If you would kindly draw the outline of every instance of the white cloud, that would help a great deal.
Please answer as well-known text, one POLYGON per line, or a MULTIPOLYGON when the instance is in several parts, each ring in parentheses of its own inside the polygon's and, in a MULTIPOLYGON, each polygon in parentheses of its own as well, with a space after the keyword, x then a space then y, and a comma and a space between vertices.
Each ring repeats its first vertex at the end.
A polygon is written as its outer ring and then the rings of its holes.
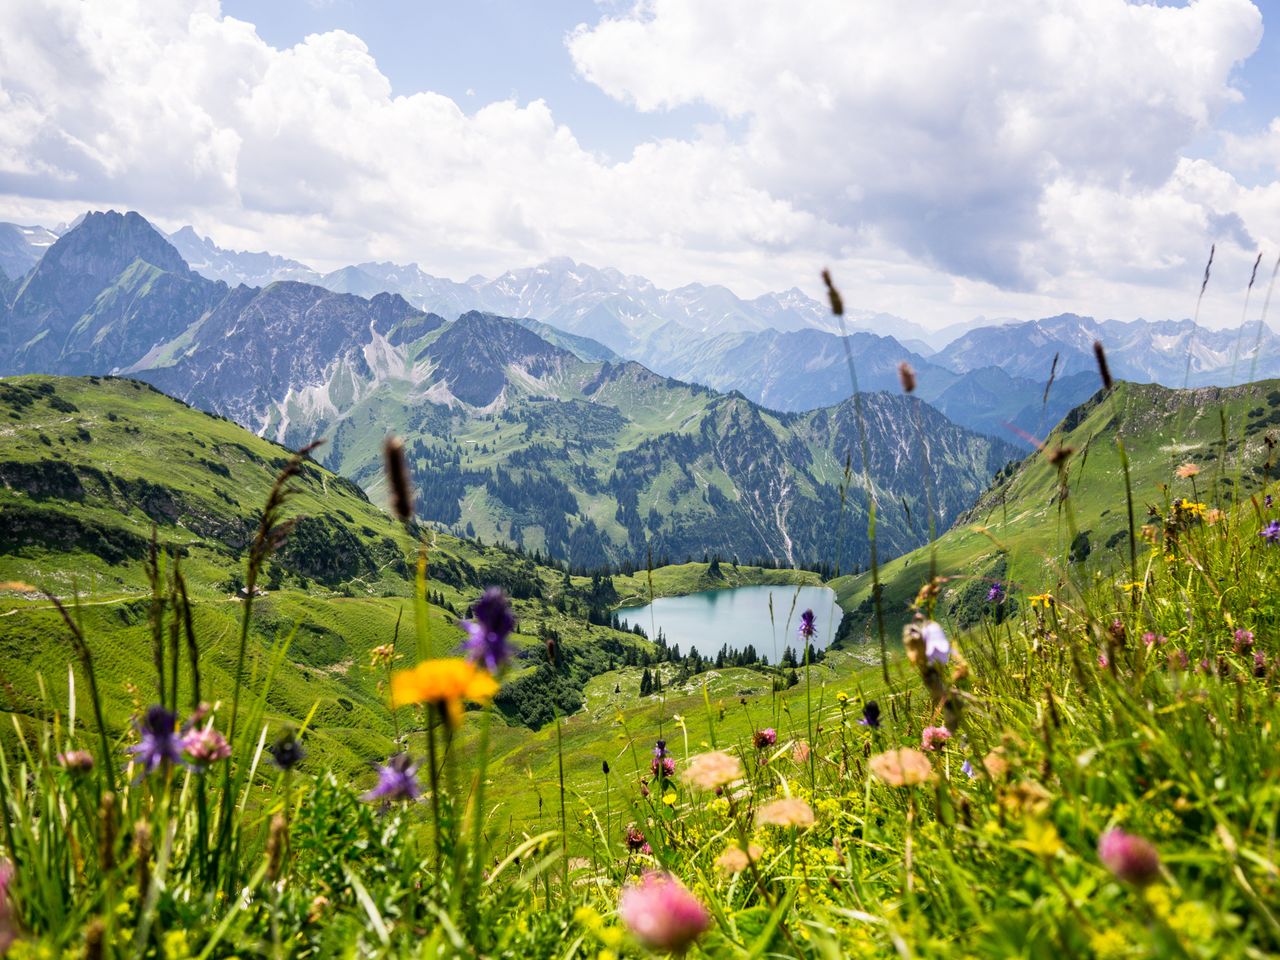
MULTIPOLYGON (((818 266, 833 263, 857 304, 941 323, 983 313, 1080 311, 1129 316, 1167 302, 1171 313, 1186 312, 1181 279, 1197 270, 1210 241, 1280 242, 1280 185, 1244 186, 1213 163, 1186 160, 1183 150, 1233 98, 1231 71, 1259 42, 1261 17, 1247 0, 1196 0, 1184 8, 1129 5, 1118 0, 860 3, 831 0, 782 5, 768 0, 647 0, 630 10, 607 4, 600 23, 576 29, 567 43, 580 73, 611 95, 644 111, 707 103, 724 118, 687 139, 643 142, 626 162, 611 163, 585 149, 543 102, 500 101, 472 109, 431 91, 398 97, 359 37, 337 30, 276 50, 249 24, 224 17, 216 0, 39 0, 0 4, 0 212, 30 220, 66 220, 83 206, 135 207, 170 228, 189 221, 225 245, 272 250, 324 267, 364 259, 417 260, 427 269, 459 276, 499 270, 559 254, 648 274, 659 283, 724 282, 747 294, 799 284, 813 289, 818 266)), ((1238 158, 1265 156, 1272 140, 1229 145, 1238 158)))
POLYGON ((609 94, 647 111, 700 102, 746 121, 742 155, 748 175, 778 197, 839 223, 867 225, 911 254, 956 274, 1027 289, 1045 272, 1036 242, 1056 226, 1044 219, 1056 194, 1072 187, 1127 195, 1160 187, 1177 174, 1180 148, 1207 128, 1218 108, 1240 96, 1229 84, 1232 67, 1253 52, 1261 36, 1261 14, 1248 0, 1199 0, 1184 8, 1135 5, 1118 0, 995 1, 978 5, 944 2, 776 4, 770 0, 646 0, 628 13, 576 31, 569 45, 579 70, 609 94))

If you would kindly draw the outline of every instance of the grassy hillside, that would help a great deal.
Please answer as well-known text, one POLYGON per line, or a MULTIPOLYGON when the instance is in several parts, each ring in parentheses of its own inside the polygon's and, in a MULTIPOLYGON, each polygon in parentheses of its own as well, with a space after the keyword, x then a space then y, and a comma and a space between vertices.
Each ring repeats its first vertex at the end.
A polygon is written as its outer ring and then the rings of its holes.
MULTIPOLYGON (((290 452, 228 421, 187 407, 136 381, 107 378, 18 377, 0 381, 0 580, 11 585, 0 593, 0 704, 22 715, 41 712, 41 682, 58 704, 67 705, 66 665, 72 655, 66 628, 55 610, 24 583, 79 602, 79 617, 99 651, 109 726, 120 731, 150 698, 151 635, 147 620, 151 594, 146 565, 153 527, 163 555, 177 555, 190 588, 197 632, 209 642, 201 652, 205 697, 225 696, 233 675, 242 602, 236 592, 263 501, 290 452)), ((252 642, 254 664, 271 644, 294 631, 287 669, 270 691, 269 708, 273 717, 300 721, 319 703, 313 724, 315 763, 355 772, 392 750, 393 725, 385 710, 384 672, 371 667, 370 650, 393 639, 398 618, 411 612, 413 539, 353 483, 309 462, 295 480, 286 511, 297 523, 263 576, 268 592, 255 603, 252 642)), ((623 594, 648 596, 648 580, 621 579, 615 592, 560 571, 499 548, 436 534, 429 552, 432 629, 448 647, 462 638, 455 621, 489 584, 504 585, 514 596, 522 632, 515 640, 526 655, 511 682, 524 699, 505 705, 513 724, 547 717, 551 706, 535 683, 546 635, 559 636, 571 681, 561 706, 574 705, 586 680, 622 662, 628 649, 647 650, 651 645, 637 636, 586 622, 593 606, 608 608, 623 594)), ((705 563, 653 571, 657 596, 730 583, 708 575, 705 563)), ((812 575, 745 567, 735 572, 725 564, 735 583, 813 581, 812 575)))
MULTIPOLYGON (((1090 575, 1127 575, 1129 565, 1128 516, 1117 438, 1122 442, 1129 461, 1136 527, 1144 526, 1153 507, 1163 512, 1169 500, 1182 497, 1222 508, 1258 490, 1267 476, 1268 435, 1275 436, 1280 419, 1280 381, 1265 381, 1240 387, 1180 391, 1149 384, 1119 383, 1111 396, 1100 394, 1071 412, 1048 436, 1041 450, 1000 475, 980 499, 936 543, 937 574, 945 578, 941 610, 967 622, 981 609, 993 581, 1016 585, 1014 599, 1049 590, 1087 569, 1090 575), (1200 467, 1196 477, 1177 477, 1175 469, 1186 462, 1200 467), (1061 476, 1053 461, 1058 450, 1068 451, 1061 476)), ((895 625, 909 616, 909 605, 929 576, 930 549, 919 548, 882 565, 883 609, 895 625)), ((841 604, 859 616, 859 632, 872 631, 871 574, 867 573, 834 581, 841 604)))

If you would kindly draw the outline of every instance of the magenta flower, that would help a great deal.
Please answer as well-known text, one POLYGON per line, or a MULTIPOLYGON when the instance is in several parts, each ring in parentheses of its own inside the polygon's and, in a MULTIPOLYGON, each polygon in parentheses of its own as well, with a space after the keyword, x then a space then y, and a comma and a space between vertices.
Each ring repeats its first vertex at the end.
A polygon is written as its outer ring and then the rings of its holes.
POLYGON ((627 849, 632 852, 638 852, 647 845, 645 836, 633 822, 626 828, 624 840, 627 849))
POLYGON ((17 938, 17 924, 14 916, 9 894, 9 888, 12 882, 14 874, 13 866, 7 861, 0 861, 0 955, 4 955, 9 948, 17 938))
POLYGON ((1110 662, 1105 652, 1098 654, 1097 661, 1099 669, 1105 669, 1109 666, 1110 662))
POLYGON ((941 726, 931 726, 924 729, 922 735, 922 745, 923 749, 932 751, 936 750, 942 746, 950 739, 951 735, 950 731, 946 728, 941 726))
POLYGON ((1242 653, 1248 651, 1253 645, 1255 639, 1253 632, 1245 629, 1236 629, 1234 632, 1233 643, 1233 647, 1236 653, 1242 653))
POLYGON ((182 748, 198 769, 205 770, 215 762, 229 758, 232 751, 221 733, 211 726, 190 731, 182 738, 182 748))
POLYGON ((654 776, 660 779, 669 779, 674 776, 676 767, 676 762, 674 758, 668 756, 658 757, 655 756, 651 761, 651 770, 654 776))
POLYGON ((84 750, 74 750, 58 754, 57 760, 59 765, 72 774, 82 774, 90 772, 94 768, 95 762, 91 752, 84 750))
POLYGON ((758 751, 775 745, 777 741, 777 731, 773 728, 766 728, 756 731, 753 735, 753 744, 758 751))
POLYGON ((490 587, 473 607, 473 619, 463 624, 469 635, 465 645, 468 657, 478 666, 482 666, 491 673, 496 673, 509 662, 514 653, 508 639, 516 624, 508 599, 502 589, 490 587))
POLYGON ((1266 527, 1261 530, 1259 534, 1270 544, 1280 543, 1280 520, 1271 520, 1266 527))
POLYGON ((666 873, 649 872, 637 883, 627 886, 621 894, 618 911, 621 919, 633 936, 645 947, 654 951, 683 954, 710 925, 710 915, 701 902, 678 880, 666 873))
POLYGON ((378 768, 379 780, 373 789, 363 795, 361 799, 367 802, 380 801, 384 808, 394 801, 415 800, 422 794, 416 777, 418 766, 406 752, 391 757, 387 764, 378 768))
POLYGON ((1155 847, 1145 839, 1115 827, 1104 832, 1098 841, 1098 852, 1100 860, 1118 879, 1136 886, 1145 886, 1158 879, 1160 872, 1160 859, 1155 847))

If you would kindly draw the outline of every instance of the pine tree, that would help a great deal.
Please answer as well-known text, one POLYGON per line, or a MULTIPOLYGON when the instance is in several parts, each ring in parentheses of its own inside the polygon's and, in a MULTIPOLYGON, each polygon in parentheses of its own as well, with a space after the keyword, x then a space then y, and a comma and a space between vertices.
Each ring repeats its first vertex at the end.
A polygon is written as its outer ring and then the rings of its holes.
POLYGON ((646 667, 643 672, 640 684, 639 696, 643 697, 650 696, 653 692, 653 686, 652 677, 648 668, 646 667))

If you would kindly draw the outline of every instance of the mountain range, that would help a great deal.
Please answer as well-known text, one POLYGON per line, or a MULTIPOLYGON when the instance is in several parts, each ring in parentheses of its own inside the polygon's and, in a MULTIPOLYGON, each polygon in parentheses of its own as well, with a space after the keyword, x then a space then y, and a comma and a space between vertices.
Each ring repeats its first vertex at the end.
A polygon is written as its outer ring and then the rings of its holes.
POLYGON ((738 392, 721 393, 660 375, 633 361, 609 360, 606 347, 561 330, 547 340, 536 325, 473 310, 453 319, 415 308, 398 294, 382 292, 368 298, 290 279, 258 287, 212 280, 191 269, 177 249, 139 214, 91 213, 55 241, 6 298, 0 373, 129 374, 202 409, 226 416, 261 434, 292 446, 326 435, 325 463, 377 492, 381 439, 389 428, 406 438, 419 481, 422 515, 445 527, 542 549, 584 567, 614 561, 715 552, 791 563, 829 560, 834 550, 832 520, 841 514, 841 486, 847 482, 848 565, 867 561, 865 516, 870 493, 880 502, 879 531, 884 550, 902 551, 924 540, 931 508, 940 527, 968 506, 994 471, 1018 452, 1011 446, 958 426, 919 399, 879 392, 801 413, 770 412, 738 392))

